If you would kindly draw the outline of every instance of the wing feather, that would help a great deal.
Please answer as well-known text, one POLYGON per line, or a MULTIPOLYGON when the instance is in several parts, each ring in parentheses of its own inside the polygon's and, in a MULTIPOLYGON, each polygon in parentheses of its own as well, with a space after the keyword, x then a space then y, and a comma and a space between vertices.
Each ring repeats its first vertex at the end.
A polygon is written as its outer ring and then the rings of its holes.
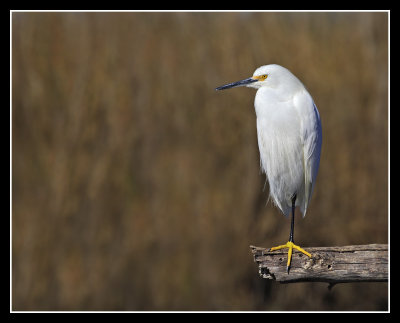
POLYGON ((297 95, 294 101, 294 105, 301 120, 301 126, 300 133, 303 145, 303 156, 304 178, 304 198, 300 206, 300 210, 303 214, 303 218, 306 213, 308 205, 310 201, 318 172, 322 141, 322 130, 320 118, 318 110, 310 95, 304 90, 297 95))

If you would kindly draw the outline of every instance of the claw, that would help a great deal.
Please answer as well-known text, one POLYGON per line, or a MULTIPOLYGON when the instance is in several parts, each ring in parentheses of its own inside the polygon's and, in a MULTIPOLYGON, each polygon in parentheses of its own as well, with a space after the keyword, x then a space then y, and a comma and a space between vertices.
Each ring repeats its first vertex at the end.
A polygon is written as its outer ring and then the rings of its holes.
POLYGON ((288 248, 288 258, 286 270, 288 275, 290 269, 292 256, 293 248, 306 255, 311 258, 312 257, 311 254, 306 251, 300 247, 296 245, 291 241, 289 241, 284 245, 278 245, 280 246, 270 248, 269 251, 273 251, 281 249, 288 248))

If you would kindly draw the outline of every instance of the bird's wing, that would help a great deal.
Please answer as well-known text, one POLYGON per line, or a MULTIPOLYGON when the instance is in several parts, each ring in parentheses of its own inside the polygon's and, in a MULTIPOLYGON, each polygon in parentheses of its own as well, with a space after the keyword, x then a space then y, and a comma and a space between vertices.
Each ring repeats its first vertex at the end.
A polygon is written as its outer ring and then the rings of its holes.
POLYGON ((301 205, 302 212, 304 218, 312 193, 318 171, 320 158, 322 139, 322 131, 320 118, 318 110, 316 106, 308 92, 305 91, 300 93, 294 99, 294 105, 299 115, 301 122, 300 134, 303 142, 303 157, 305 188, 303 205, 301 205))

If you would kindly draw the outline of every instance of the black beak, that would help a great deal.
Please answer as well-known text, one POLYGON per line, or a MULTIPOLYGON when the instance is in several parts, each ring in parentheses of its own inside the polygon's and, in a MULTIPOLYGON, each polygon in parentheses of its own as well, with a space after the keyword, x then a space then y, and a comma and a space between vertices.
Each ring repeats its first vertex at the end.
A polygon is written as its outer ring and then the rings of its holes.
POLYGON ((232 88, 234 87, 245 86, 248 84, 253 83, 258 81, 258 80, 251 77, 249 78, 235 82, 224 85, 216 88, 215 90, 222 90, 232 88))

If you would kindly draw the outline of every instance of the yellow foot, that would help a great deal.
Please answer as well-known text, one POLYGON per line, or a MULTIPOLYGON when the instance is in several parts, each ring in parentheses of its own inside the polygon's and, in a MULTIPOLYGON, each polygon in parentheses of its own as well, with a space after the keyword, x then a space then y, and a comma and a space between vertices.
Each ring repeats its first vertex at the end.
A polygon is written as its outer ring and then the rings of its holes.
POLYGON ((293 243, 294 242, 288 241, 285 245, 281 245, 276 247, 270 248, 271 249, 268 251, 273 251, 281 249, 288 248, 288 255, 287 268, 287 272, 289 275, 290 263, 291 265, 292 252, 293 248, 297 250, 311 258, 312 257, 310 253, 306 252, 305 250, 298 246, 293 243))

